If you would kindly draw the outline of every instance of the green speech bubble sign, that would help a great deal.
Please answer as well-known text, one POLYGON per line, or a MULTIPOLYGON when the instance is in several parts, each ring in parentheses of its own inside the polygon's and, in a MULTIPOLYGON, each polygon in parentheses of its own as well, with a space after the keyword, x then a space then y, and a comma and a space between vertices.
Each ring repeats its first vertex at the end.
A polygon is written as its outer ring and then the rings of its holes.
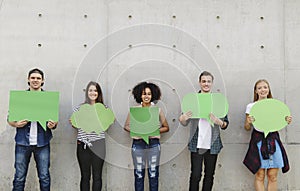
POLYGON ((57 122, 59 117, 59 92, 43 91, 10 91, 9 110, 9 121, 19 121, 25 119, 31 121, 38 121, 44 129, 45 131, 47 127, 46 125, 47 121, 51 120, 57 122))
POLYGON ((213 113, 216 117, 221 118, 226 116, 228 112, 228 102, 226 98, 223 94, 219 93, 191 93, 184 96, 182 102, 182 110, 184 113, 190 111, 192 112, 192 117, 190 118, 202 118, 206 119, 210 122, 209 115, 211 113, 213 113))
POLYGON ((264 132, 266 138, 269 132, 272 132, 280 130, 285 127, 287 123, 285 119, 286 116, 291 116, 290 111, 286 104, 278 100, 274 99, 262 99, 264 100, 257 101, 252 107, 250 111, 249 115, 254 117, 255 121, 253 123, 254 126, 259 130, 264 132))
POLYGON ((159 126, 159 108, 157 107, 131 107, 130 110, 130 133, 131 137, 137 137, 135 136, 141 137, 148 145, 149 143, 149 136, 158 136, 160 135, 159 126))
POLYGON ((95 132, 99 134, 103 131, 106 131, 114 121, 115 117, 113 113, 110 109, 105 107, 102 103, 97 103, 92 105, 88 104, 84 104, 80 106, 79 111, 73 113, 71 117, 71 122, 74 127, 79 128, 86 132, 95 132))

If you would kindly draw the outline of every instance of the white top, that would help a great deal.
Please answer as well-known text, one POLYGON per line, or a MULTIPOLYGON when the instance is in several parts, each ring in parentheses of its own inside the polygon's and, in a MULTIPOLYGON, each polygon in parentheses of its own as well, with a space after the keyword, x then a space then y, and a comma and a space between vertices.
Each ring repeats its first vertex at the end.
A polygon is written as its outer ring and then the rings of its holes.
POLYGON ((211 147, 211 139, 212 131, 211 126, 207 120, 205 119, 199 119, 198 128, 198 135, 197 148, 206 149, 210 149, 211 147))
POLYGON ((37 145, 37 122, 35 121, 31 121, 30 131, 29 140, 30 145, 37 145))
MULTIPOLYGON (((246 108, 246 112, 244 113, 249 114, 250 114, 250 112, 252 108, 255 103, 254 101, 253 103, 249 103, 246 108)), ((256 128, 255 127, 253 124, 252 125, 255 129, 256 130, 260 132, 264 132, 260 130, 259 130, 256 128)))

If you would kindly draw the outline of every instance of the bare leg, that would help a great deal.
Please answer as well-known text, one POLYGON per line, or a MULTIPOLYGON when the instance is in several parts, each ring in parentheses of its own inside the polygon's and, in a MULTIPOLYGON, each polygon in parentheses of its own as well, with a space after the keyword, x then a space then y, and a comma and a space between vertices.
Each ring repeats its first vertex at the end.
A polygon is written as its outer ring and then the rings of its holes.
POLYGON ((277 191, 277 177, 279 169, 277 168, 272 168, 267 170, 268 184, 268 191, 277 191))
POLYGON ((254 181, 256 191, 263 191, 265 190, 264 183, 265 173, 265 169, 260 168, 255 175, 255 183, 254 181))

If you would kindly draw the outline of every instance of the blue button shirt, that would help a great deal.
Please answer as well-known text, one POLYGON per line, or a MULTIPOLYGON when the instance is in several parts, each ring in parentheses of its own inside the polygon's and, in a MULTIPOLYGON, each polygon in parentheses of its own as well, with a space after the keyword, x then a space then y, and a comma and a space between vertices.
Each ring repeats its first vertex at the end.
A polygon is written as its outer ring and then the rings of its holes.
MULTIPOLYGON (((30 132, 31 122, 28 122, 24 127, 20 128, 16 128, 16 132, 15 139, 16 144, 26 146, 30 146, 29 140, 30 132)), ((52 134, 51 130, 48 128, 46 128, 46 132, 40 124, 41 123, 37 122, 37 147, 42 147, 49 144, 52 137, 53 137, 52 134)))

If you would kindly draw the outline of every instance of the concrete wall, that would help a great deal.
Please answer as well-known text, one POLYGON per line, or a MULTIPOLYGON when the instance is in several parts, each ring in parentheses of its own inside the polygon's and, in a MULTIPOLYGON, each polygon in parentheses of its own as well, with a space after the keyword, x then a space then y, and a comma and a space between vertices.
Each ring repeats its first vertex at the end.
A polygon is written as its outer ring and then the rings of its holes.
MULTIPOLYGON (((10 90, 27 88, 27 72, 34 67, 42 68, 46 75, 45 90, 60 91, 60 120, 51 143, 51 161, 52 191, 79 190, 79 182, 80 174, 75 153, 76 131, 69 126, 68 119, 74 106, 83 101, 84 97, 83 89, 89 80, 95 80, 101 83, 104 93, 105 103, 115 112, 117 120, 107 133, 107 161, 103 172, 104 190, 133 190, 133 176, 130 149, 131 140, 126 132, 122 129, 129 107, 133 102, 130 90, 138 82, 144 80, 152 81, 160 85, 163 95, 160 105, 166 113, 171 130, 162 137, 162 155, 160 171, 160 190, 187 190, 190 166, 189 153, 186 147, 189 130, 179 125, 177 119, 180 113, 180 101, 185 93, 198 90, 197 77, 202 70, 212 71, 216 78, 214 90, 226 94, 230 105, 230 127, 222 133, 224 148, 219 156, 215 179, 214 190, 254 190, 253 185, 254 177, 241 162, 245 154, 250 136, 243 128, 245 106, 253 99, 252 90, 256 80, 262 78, 269 79, 274 97, 285 102, 290 108, 293 115, 293 123, 279 132, 289 156, 291 170, 286 174, 279 173, 279 190, 300 190, 300 184, 297 180, 300 175, 299 149, 300 133, 298 129, 300 108, 298 101, 299 90, 300 54, 300 18, 298 13, 300 1, 294 0, 233 0, 229 1, 221 0, 151 0, 90 0, 86 1, 72 0, 51 0, 46 1, 30 0, 0 0, 0 74, 2 78, 0 85, 0 190, 11 190, 14 171, 14 139, 15 129, 7 125, 6 120, 10 90)), ((31 164, 27 179, 26 190, 34 191, 39 190, 34 161, 31 164)))

